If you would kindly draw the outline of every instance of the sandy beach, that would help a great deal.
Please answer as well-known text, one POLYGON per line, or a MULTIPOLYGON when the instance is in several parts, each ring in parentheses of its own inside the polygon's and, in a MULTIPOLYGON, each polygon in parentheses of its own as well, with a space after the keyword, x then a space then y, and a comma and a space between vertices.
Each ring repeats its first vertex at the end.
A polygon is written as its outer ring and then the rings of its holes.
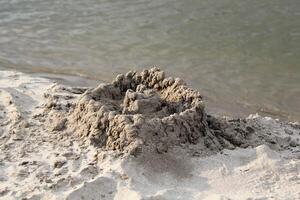
POLYGON ((66 86, 49 79, 37 77, 14 71, 0 71, 0 199, 48 200, 53 199, 95 199, 145 200, 204 199, 300 199, 300 124, 296 122, 286 122, 254 114, 244 119, 232 119, 228 117, 215 116, 211 113, 206 113, 198 91, 188 89, 179 79, 165 78, 163 73, 157 69, 151 69, 145 76, 150 77, 146 82, 143 78, 145 72, 120 75, 110 84, 101 84, 95 88, 66 86), (179 95, 186 95, 190 98, 178 104, 179 95), (174 129, 169 131, 165 124, 174 129), (136 83, 140 76, 143 81, 136 83))

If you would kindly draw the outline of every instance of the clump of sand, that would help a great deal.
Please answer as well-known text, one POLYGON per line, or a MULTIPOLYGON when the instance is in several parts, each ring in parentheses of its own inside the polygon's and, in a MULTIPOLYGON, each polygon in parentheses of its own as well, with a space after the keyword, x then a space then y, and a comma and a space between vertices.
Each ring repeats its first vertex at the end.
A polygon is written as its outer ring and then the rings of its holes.
POLYGON ((140 73, 134 72, 130 72, 125 75, 118 75, 116 79, 110 84, 101 84, 94 89, 86 91, 79 99, 74 108, 70 113, 68 117, 68 127, 73 130, 81 140, 86 141, 96 146, 111 150, 134 154, 141 151, 141 148, 154 149, 158 152, 166 152, 169 147, 175 145, 182 143, 196 143, 201 142, 212 148, 219 148, 220 144, 211 133, 208 129, 203 103, 200 93, 187 87, 183 81, 177 78, 165 78, 165 73, 156 67, 149 70, 145 70, 140 73))

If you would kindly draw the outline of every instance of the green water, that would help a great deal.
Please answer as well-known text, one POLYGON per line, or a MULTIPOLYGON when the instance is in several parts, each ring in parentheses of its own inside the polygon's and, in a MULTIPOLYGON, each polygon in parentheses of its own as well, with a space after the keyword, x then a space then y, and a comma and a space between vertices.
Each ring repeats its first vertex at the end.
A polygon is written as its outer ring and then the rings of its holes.
POLYGON ((110 81, 116 74, 125 72, 131 69, 141 69, 148 66, 159 66, 173 76, 178 76, 186 80, 191 86, 200 90, 206 98, 209 109, 227 114, 244 115, 256 112, 283 118, 300 120, 300 0, 294 0, 146 0, 30 0, 0 0, 0 69, 13 69, 33 73, 77 75, 103 81, 110 81))

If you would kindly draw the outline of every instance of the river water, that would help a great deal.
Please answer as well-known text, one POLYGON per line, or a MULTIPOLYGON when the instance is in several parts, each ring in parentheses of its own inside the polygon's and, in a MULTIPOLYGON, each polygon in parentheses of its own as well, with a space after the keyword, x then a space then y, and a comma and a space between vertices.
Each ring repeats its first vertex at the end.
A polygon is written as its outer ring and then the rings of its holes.
POLYGON ((140 69, 150 66, 159 66, 170 75, 183 78, 188 84, 202 92, 211 110, 217 110, 221 113, 233 113, 237 115, 242 115, 255 112, 287 119, 300 119, 300 0, 134 0, 0 0, 0 69, 14 69, 26 72, 53 75, 77 75, 91 79, 103 81, 110 81, 116 74, 125 72, 131 69, 140 69))

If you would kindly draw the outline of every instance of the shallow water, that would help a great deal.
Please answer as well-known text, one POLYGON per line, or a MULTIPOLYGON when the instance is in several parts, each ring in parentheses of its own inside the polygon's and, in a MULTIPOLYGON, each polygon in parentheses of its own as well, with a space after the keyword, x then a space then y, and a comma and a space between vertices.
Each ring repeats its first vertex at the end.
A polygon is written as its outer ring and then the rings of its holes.
POLYGON ((176 0, 134 0, 85 0, 0 0, 0 69, 15 69, 32 73, 78 75, 102 81, 110 81, 116 74, 125 72, 131 69, 139 69, 152 65, 160 66, 171 75, 182 77, 193 87, 199 89, 207 99, 210 109, 223 113, 233 113, 240 115, 257 112, 289 119, 300 119, 300 0, 245 0, 241 1, 233 0, 188 0, 184 1, 176 0))

